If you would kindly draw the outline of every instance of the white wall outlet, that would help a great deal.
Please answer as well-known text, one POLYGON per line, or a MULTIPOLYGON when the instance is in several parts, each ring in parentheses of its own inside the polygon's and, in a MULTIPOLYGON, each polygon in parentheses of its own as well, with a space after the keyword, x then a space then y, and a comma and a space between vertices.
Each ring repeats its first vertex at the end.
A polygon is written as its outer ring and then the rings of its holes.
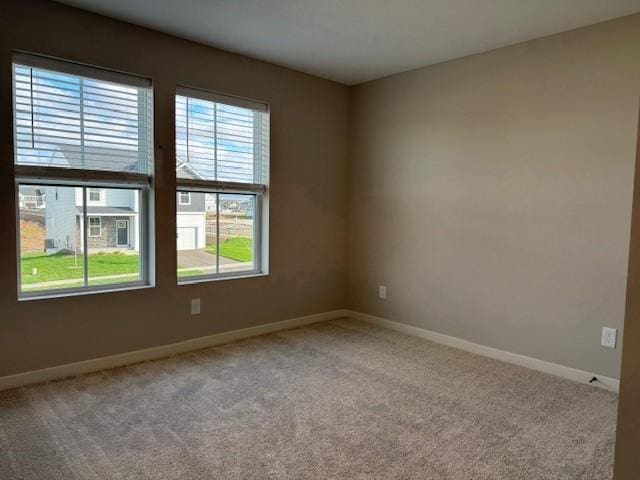
POLYGON ((617 338, 617 330, 612 328, 606 327, 602 327, 601 346, 611 348, 616 348, 617 338))
POLYGON ((379 288, 379 298, 382 299, 386 299, 387 295, 387 287, 383 285, 380 285, 379 288))
POLYGON ((191 300, 191 315, 196 315, 200 314, 201 310, 201 302, 200 298, 196 298, 191 300))

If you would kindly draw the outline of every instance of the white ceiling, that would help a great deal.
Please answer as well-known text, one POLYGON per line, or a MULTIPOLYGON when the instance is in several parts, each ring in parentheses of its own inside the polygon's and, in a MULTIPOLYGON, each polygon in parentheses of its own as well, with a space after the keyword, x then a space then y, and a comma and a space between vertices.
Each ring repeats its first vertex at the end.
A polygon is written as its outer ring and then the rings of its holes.
POLYGON ((412 69, 591 24, 640 11, 640 0, 59 0, 64 3, 199 42, 351 85, 412 69))

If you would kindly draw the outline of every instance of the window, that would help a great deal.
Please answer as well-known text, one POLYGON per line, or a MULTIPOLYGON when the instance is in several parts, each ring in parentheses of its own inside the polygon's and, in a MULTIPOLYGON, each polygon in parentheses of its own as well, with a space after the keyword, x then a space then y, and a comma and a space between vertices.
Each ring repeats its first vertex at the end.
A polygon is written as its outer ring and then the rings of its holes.
POLYGON ((102 233, 101 222, 101 217, 89 217, 89 236, 92 237, 101 237, 102 233))
POLYGON ((88 189, 89 195, 89 202, 94 203, 101 203, 102 201, 102 189, 96 188, 90 188, 88 189))
POLYGON ((191 193, 189 192, 179 192, 179 205, 190 205, 191 203, 191 193))
POLYGON ((44 200, 37 208, 28 202, 21 202, 18 213, 19 297, 24 298, 35 296, 130 287, 150 284, 149 200, 152 171, 152 93, 150 80, 29 55, 15 54, 13 61, 15 161, 16 180, 21 198, 38 191, 44 200))
POLYGON ((176 234, 178 275, 179 282, 268 273, 267 240, 269 149, 269 117, 267 105, 243 99, 190 89, 179 89, 176 99, 176 170, 178 187, 177 230, 176 234), (190 203, 184 203, 187 196, 190 203))

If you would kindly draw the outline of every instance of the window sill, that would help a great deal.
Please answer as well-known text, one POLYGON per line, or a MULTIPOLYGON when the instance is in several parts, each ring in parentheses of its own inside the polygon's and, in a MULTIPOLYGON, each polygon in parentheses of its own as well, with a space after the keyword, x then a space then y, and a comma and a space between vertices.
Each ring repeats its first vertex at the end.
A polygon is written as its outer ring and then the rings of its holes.
POLYGON ((18 296, 18 301, 20 302, 38 300, 45 300, 90 295, 109 293, 124 292, 138 290, 150 289, 155 287, 155 285, 130 285, 126 286, 118 286, 111 288, 70 291, 55 293, 57 292, 46 292, 42 294, 25 295, 23 294, 18 296))
POLYGON ((252 272, 248 273, 239 273, 236 275, 212 276, 202 277, 195 277, 191 279, 178 280, 178 286, 188 285, 201 283, 222 281, 235 280, 254 278, 265 277, 269 276, 269 273, 257 273, 252 272))

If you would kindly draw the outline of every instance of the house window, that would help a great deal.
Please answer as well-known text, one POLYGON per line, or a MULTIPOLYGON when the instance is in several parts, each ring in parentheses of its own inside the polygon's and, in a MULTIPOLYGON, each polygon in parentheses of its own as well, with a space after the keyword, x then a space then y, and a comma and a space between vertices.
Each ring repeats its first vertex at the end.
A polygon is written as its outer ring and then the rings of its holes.
POLYGON ((179 192, 178 196, 179 198, 179 205, 191 205, 191 193, 189 192, 179 192))
POLYGON ((39 209, 20 207, 18 222, 19 298, 24 299, 44 295, 63 294, 150 285, 150 221, 148 200, 152 183, 152 83, 146 79, 25 54, 15 54, 13 60, 14 122, 14 158, 16 179, 20 196, 38 190, 46 200, 39 209))
POLYGON ((88 217, 89 223, 88 222, 89 228, 89 236, 92 237, 102 237, 101 217, 88 217))
POLYGON ((89 188, 88 190, 89 202, 94 203, 101 203, 102 201, 102 189, 96 188, 89 188))
POLYGON ((178 188, 177 229, 176 235, 178 275, 179 283, 256 274, 268 273, 267 238, 268 199, 269 155, 269 119, 268 106, 263 103, 196 90, 179 88, 176 98, 176 172, 178 188), (188 211, 179 209, 188 195, 191 205, 188 211))

